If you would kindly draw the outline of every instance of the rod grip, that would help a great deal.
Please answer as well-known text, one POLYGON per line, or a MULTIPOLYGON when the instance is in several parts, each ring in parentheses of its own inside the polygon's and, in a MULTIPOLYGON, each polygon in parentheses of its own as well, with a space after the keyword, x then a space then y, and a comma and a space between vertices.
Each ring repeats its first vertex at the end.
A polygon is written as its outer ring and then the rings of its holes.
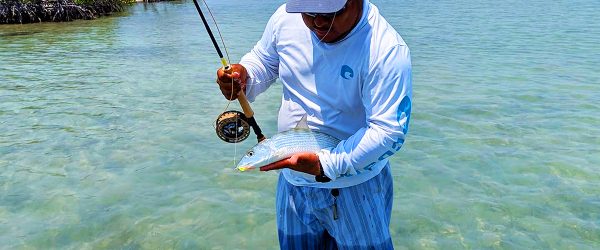
POLYGON ((248 118, 250 118, 254 116, 254 112, 251 107, 247 98, 243 90, 241 90, 238 95, 238 100, 245 116, 248 118))

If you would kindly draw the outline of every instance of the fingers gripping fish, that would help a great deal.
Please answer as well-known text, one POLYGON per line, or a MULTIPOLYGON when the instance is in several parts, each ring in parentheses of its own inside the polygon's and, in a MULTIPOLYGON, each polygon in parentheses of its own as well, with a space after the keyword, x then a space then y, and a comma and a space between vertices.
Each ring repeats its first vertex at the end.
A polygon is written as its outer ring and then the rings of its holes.
POLYGON ((277 134, 270 138, 263 140, 250 149, 240 160, 236 167, 239 171, 245 171, 261 167, 274 162, 288 158, 295 154, 305 152, 309 152, 318 153, 321 149, 334 147, 341 141, 336 138, 327 134, 317 131, 313 131, 308 127, 306 115, 304 115, 295 128, 277 134))

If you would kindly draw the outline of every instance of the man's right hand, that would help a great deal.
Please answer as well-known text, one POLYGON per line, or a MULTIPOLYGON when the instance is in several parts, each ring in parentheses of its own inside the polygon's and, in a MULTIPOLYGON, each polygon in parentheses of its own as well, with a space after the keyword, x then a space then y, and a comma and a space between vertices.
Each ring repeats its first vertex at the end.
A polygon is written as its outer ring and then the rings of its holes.
POLYGON ((222 68, 218 69, 217 74, 217 82, 224 97, 229 100, 233 100, 237 99, 240 91, 245 91, 246 87, 247 76, 247 72, 245 68, 240 64, 231 64, 230 69, 226 71, 222 68))

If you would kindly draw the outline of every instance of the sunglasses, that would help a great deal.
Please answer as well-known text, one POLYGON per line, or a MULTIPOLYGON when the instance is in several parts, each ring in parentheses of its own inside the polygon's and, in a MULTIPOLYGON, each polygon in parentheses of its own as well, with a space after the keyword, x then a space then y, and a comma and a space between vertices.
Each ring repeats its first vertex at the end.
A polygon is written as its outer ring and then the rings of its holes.
POLYGON ((335 12, 327 13, 301 13, 310 17, 315 18, 318 16, 321 16, 327 19, 332 19, 333 17, 341 15, 345 10, 346 8, 346 6, 349 1, 348 1, 341 9, 335 12))

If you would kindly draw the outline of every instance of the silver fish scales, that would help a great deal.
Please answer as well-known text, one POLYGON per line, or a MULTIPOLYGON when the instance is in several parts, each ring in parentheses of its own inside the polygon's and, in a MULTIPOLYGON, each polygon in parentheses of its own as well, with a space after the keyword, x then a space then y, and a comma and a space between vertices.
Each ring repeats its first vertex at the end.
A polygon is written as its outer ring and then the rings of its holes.
POLYGON ((306 152, 312 152, 317 153, 322 149, 335 147, 341 140, 324 133, 317 131, 312 131, 307 128, 295 128, 293 129, 279 133, 270 138, 264 140, 252 147, 242 158, 237 165, 237 170, 244 171, 261 167, 274 162, 288 158, 297 153, 306 152))

